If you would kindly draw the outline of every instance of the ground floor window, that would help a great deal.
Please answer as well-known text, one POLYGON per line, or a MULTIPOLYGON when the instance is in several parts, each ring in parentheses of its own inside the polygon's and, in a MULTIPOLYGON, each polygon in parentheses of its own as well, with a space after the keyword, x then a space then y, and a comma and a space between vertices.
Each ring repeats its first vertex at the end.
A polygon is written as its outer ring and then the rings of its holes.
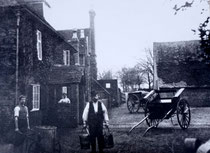
POLYGON ((39 110, 40 108, 40 85, 38 84, 34 84, 32 85, 33 87, 32 93, 33 91, 32 95, 33 93, 32 106, 32 110, 39 110))

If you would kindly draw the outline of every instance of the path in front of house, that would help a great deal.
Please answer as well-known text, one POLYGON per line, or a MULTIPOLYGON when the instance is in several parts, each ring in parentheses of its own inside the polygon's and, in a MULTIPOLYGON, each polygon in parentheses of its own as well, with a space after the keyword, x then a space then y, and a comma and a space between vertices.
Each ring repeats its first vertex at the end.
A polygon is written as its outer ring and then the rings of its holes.
MULTIPOLYGON (((125 103, 120 106, 115 108, 113 108, 109 111, 110 121, 110 127, 117 128, 123 127, 128 128, 129 128, 136 124, 141 120, 144 118, 144 112, 142 108, 141 110, 140 108, 139 113, 130 114, 127 108, 127 104, 125 103)), ((190 127, 210 127, 210 107, 199 107, 195 108, 191 108, 191 120, 190 127)), ((165 120, 159 124, 159 127, 166 127, 164 126, 171 127, 179 127, 176 115, 173 118, 173 122, 174 124, 171 123, 171 119, 167 120, 165 120)), ((143 122, 142 124, 137 127, 147 127, 146 122, 143 122)))

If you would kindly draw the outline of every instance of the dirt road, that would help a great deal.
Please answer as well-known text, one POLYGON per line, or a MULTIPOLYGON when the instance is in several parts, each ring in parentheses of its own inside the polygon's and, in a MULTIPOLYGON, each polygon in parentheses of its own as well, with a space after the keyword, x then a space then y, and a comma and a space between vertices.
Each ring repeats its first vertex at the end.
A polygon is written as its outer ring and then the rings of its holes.
MULTIPOLYGON (((144 117, 143 110, 140 110, 140 113, 136 114, 130 114, 127 109, 126 104, 124 104, 119 107, 115 108, 109 111, 110 119, 110 128, 113 134, 115 143, 115 147, 111 149, 106 149, 104 153, 184 153, 184 138, 194 137, 198 138, 204 142, 210 138, 210 129, 209 131, 210 125, 209 123, 210 119, 210 108, 191 108, 192 115, 192 119, 191 124, 188 130, 182 130, 177 123, 176 118, 174 118, 175 126, 173 126, 170 120, 166 120, 157 127, 159 128, 151 130, 147 133, 145 137, 142 136, 147 127, 146 123, 144 123, 134 130, 128 135, 127 133, 131 127, 140 121, 144 117)), ((63 153, 86 153, 91 151, 89 150, 81 150, 79 143, 78 135, 81 131, 81 127, 75 129, 59 129, 59 137, 62 147, 63 153)))
MULTIPOLYGON (((110 116, 110 123, 111 127, 126 127, 128 128, 134 125, 144 118, 144 112, 141 108, 139 111, 139 113, 130 114, 127 108, 126 102, 124 105, 123 103, 120 107, 114 108, 109 112, 110 116)), ((191 108, 191 120, 190 127, 210 127, 210 107, 204 107, 200 108, 191 108)), ((176 115, 173 118, 173 122, 175 125, 172 124, 170 118, 169 120, 165 120, 158 126, 161 127, 166 127, 164 126, 171 127, 179 127, 176 115)), ((138 127, 147 127, 146 122, 144 122, 138 127)))

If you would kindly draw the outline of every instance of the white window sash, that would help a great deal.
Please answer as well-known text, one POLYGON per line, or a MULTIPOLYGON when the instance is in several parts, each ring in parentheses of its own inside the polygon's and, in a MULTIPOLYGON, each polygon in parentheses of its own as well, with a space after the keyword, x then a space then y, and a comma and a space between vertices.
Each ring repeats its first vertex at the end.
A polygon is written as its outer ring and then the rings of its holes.
POLYGON ((68 87, 64 86, 62 88, 62 93, 67 93, 67 88, 68 87))
POLYGON ((38 29, 37 32, 37 55, 39 60, 42 60, 42 35, 40 31, 38 29))
POLYGON ((40 108, 40 85, 33 85, 33 89, 32 93, 33 91, 32 95, 33 93, 32 106, 33 106, 31 111, 39 110, 40 108))
POLYGON ((63 50, 63 57, 64 65, 70 65, 70 51, 68 50, 63 50))

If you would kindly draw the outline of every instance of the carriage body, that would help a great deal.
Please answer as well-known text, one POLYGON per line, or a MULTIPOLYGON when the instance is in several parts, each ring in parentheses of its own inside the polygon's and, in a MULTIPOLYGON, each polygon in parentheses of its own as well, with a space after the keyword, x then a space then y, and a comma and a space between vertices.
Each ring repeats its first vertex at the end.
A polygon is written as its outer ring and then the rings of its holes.
POLYGON ((144 100, 146 104, 145 107, 145 116, 149 116, 146 120, 148 126, 155 126, 157 127, 160 122, 165 119, 169 119, 176 115, 179 124, 182 129, 187 129, 190 123, 191 116, 190 112, 190 108, 188 102, 184 99, 180 98, 184 90, 184 88, 182 88, 178 90, 174 89, 160 90, 153 90, 144 97, 144 100))

